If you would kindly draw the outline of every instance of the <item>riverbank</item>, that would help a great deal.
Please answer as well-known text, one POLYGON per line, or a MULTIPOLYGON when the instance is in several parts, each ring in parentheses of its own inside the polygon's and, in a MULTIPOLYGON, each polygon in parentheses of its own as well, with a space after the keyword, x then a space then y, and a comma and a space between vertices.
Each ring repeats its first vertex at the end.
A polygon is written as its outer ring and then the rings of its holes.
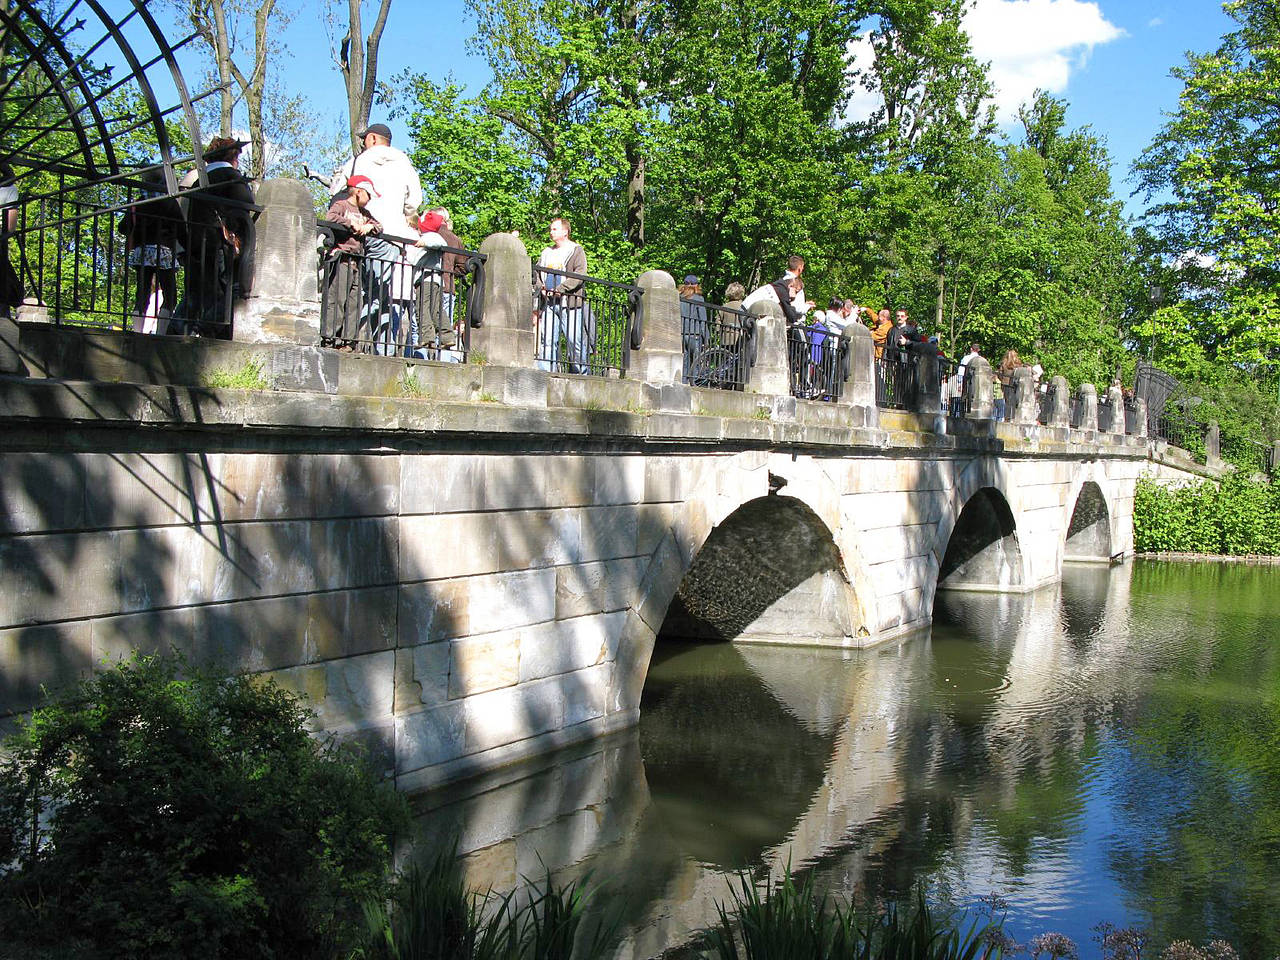
POLYGON ((1234 564, 1269 566, 1280 566, 1280 556, 1260 555, 1231 555, 1191 552, 1163 551, 1145 551, 1136 553, 1135 556, 1140 559, 1182 562, 1214 562, 1234 564))

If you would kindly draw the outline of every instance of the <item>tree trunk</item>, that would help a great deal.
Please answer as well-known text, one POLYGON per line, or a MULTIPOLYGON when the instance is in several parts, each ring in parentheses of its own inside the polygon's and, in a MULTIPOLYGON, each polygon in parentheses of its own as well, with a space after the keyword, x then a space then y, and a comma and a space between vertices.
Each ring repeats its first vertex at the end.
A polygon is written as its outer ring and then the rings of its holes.
POLYGON ((348 0, 348 30, 341 42, 338 62, 347 92, 349 124, 353 151, 360 148, 358 132, 368 125, 377 86, 377 67, 380 42, 388 17, 391 0, 381 0, 375 23, 367 38, 363 34, 361 0, 348 0))
POLYGON ((630 170, 627 191, 627 203, 626 236, 633 248, 639 250, 645 246, 645 189, 646 159, 637 142, 627 144, 627 158, 630 170))
POLYGON ((221 87, 220 100, 220 120, 219 124, 220 136, 231 137, 234 96, 232 84, 232 67, 230 51, 230 42, 224 6, 222 0, 210 0, 210 7, 213 17, 213 42, 216 66, 221 87))

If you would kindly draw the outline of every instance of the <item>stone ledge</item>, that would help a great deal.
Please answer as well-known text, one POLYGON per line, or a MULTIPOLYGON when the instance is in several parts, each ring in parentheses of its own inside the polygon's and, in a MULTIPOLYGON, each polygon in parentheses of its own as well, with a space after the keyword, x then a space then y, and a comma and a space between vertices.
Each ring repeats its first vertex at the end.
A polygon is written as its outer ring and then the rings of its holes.
MULTIPOLYGON (((773 406, 769 420, 672 413, 650 413, 594 408, 514 406, 487 399, 477 402, 406 396, 347 396, 339 394, 0 377, 0 420, 10 427, 4 438, 10 448, 16 448, 21 426, 44 427, 143 428, 205 432, 243 431, 261 435, 300 434, 390 439, 505 438, 537 436, 644 445, 655 443, 746 446, 772 449, 791 447, 884 452, 929 450, 941 455, 968 453, 1068 458, 1151 459, 1213 478, 1225 472, 1204 466, 1162 443, 1100 441, 1072 430, 1068 440, 993 436, 990 429, 958 434, 913 430, 921 416, 885 411, 880 428, 855 426, 857 408, 833 406, 819 417, 830 422, 812 425, 784 415, 798 410, 791 398, 755 398, 773 406)), ((461 383, 481 368, 455 367, 455 383, 461 383)), ((654 389, 637 383, 637 396, 654 389)), ((948 430, 963 421, 947 420, 948 430)), ((404 362, 380 360, 403 368, 404 362)))

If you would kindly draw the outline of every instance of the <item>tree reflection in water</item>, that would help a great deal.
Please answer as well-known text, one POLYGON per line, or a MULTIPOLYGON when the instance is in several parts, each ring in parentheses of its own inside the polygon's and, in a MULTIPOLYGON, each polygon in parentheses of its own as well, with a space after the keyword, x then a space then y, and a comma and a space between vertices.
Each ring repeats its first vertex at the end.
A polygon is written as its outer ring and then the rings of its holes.
POLYGON ((1247 956, 1274 957, 1280 945, 1280 669, 1275 620, 1280 571, 1139 563, 1121 568, 1068 567, 1061 585, 1026 595, 940 594, 932 634, 865 651, 728 645, 658 646, 647 685, 640 729, 425 799, 423 824, 444 835, 456 830, 475 882, 510 889, 520 873, 539 874, 538 857, 565 879, 589 871, 627 899, 617 957, 654 957, 709 922, 735 868, 777 872, 789 861, 843 895, 898 896, 919 881, 962 907, 995 890, 1011 903, 1011 932, 1021 939, 1053 929, 1087 945, 1096 922, 1151 924, 1155 947, 1175 939, 1228 938, 1247 956))

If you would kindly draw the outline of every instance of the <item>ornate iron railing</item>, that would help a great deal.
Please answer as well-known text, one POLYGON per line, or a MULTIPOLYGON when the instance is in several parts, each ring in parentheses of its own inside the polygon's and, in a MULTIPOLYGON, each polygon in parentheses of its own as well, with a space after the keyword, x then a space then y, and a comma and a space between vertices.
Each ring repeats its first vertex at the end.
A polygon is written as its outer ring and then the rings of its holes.
POLYGON ((1051 381, 1038 387, 1037 422, 1043 425, 1049 424, 1053 412, 1057 406, 1057 385, 1051 381))
POLYGON ((481 253, 454 247, 419 248, 410 239, 384 235, 367 240, 361 250, 343 250, 336 247, 352 235, 343 224, 321 220, 318 227, 325 246, 319 265, 319 286, 321 293, 321 345, 339 350, 465 363, 470 355, 470 330, 480 322, 487 256, 481 253))
POLYGON ((573 272, 552 269, 535 264, 533 270, 535 325, 535 362, 538 368, 555 372, 599 375, 622 374, 628 369, 631 349, 638 338, 640 306, 643 292, 637 286, 612 282, 573 272))
POLYGON ((1117 415, 1123 416, 1123 410, 1118 411, 1114 408, 1109 395, 1098 396, 1097 405, 1097 425, 1099 432, 1111 432, 1114 428, 1115 419, 1117 415))
POLYGON ((756 318, 747 312, 702 301, 681 299, 683 365, 683 380, 693 386, 742 391, 748 384, 757 349, 757 335, 756 318))
POLYGON ((230 337, 234 301, 250 289, 255 220, 261 209, 198 186, 175 197, 153 192, 153 187, 132 176, 75 187, 59 175, 54 189, 18 207, 18 225, 7 252, 25 298, 18 316, 66 325, 165 334, 197 333, 208 336, 230 337))
POLYGON ((918 358, 907 351, 886 346, 881 357, 875 359, 875 393, 877 406, 890 409, 908 410, 913 406, 918 388, 918 358))
POLYGON ((821 324, 808 326, 794 325, 788 329, 787 340, 789 379, 791 393, 795 398, 835 402, 840 398, 847 375, 848 346, 842 336, 821 324))
POLYGON ((965 396, 964 383, 967 366, 945 358, 939 358, 943 412, 950 416, 962 417, 967 415, 969 408, 969 399, 965 396))

